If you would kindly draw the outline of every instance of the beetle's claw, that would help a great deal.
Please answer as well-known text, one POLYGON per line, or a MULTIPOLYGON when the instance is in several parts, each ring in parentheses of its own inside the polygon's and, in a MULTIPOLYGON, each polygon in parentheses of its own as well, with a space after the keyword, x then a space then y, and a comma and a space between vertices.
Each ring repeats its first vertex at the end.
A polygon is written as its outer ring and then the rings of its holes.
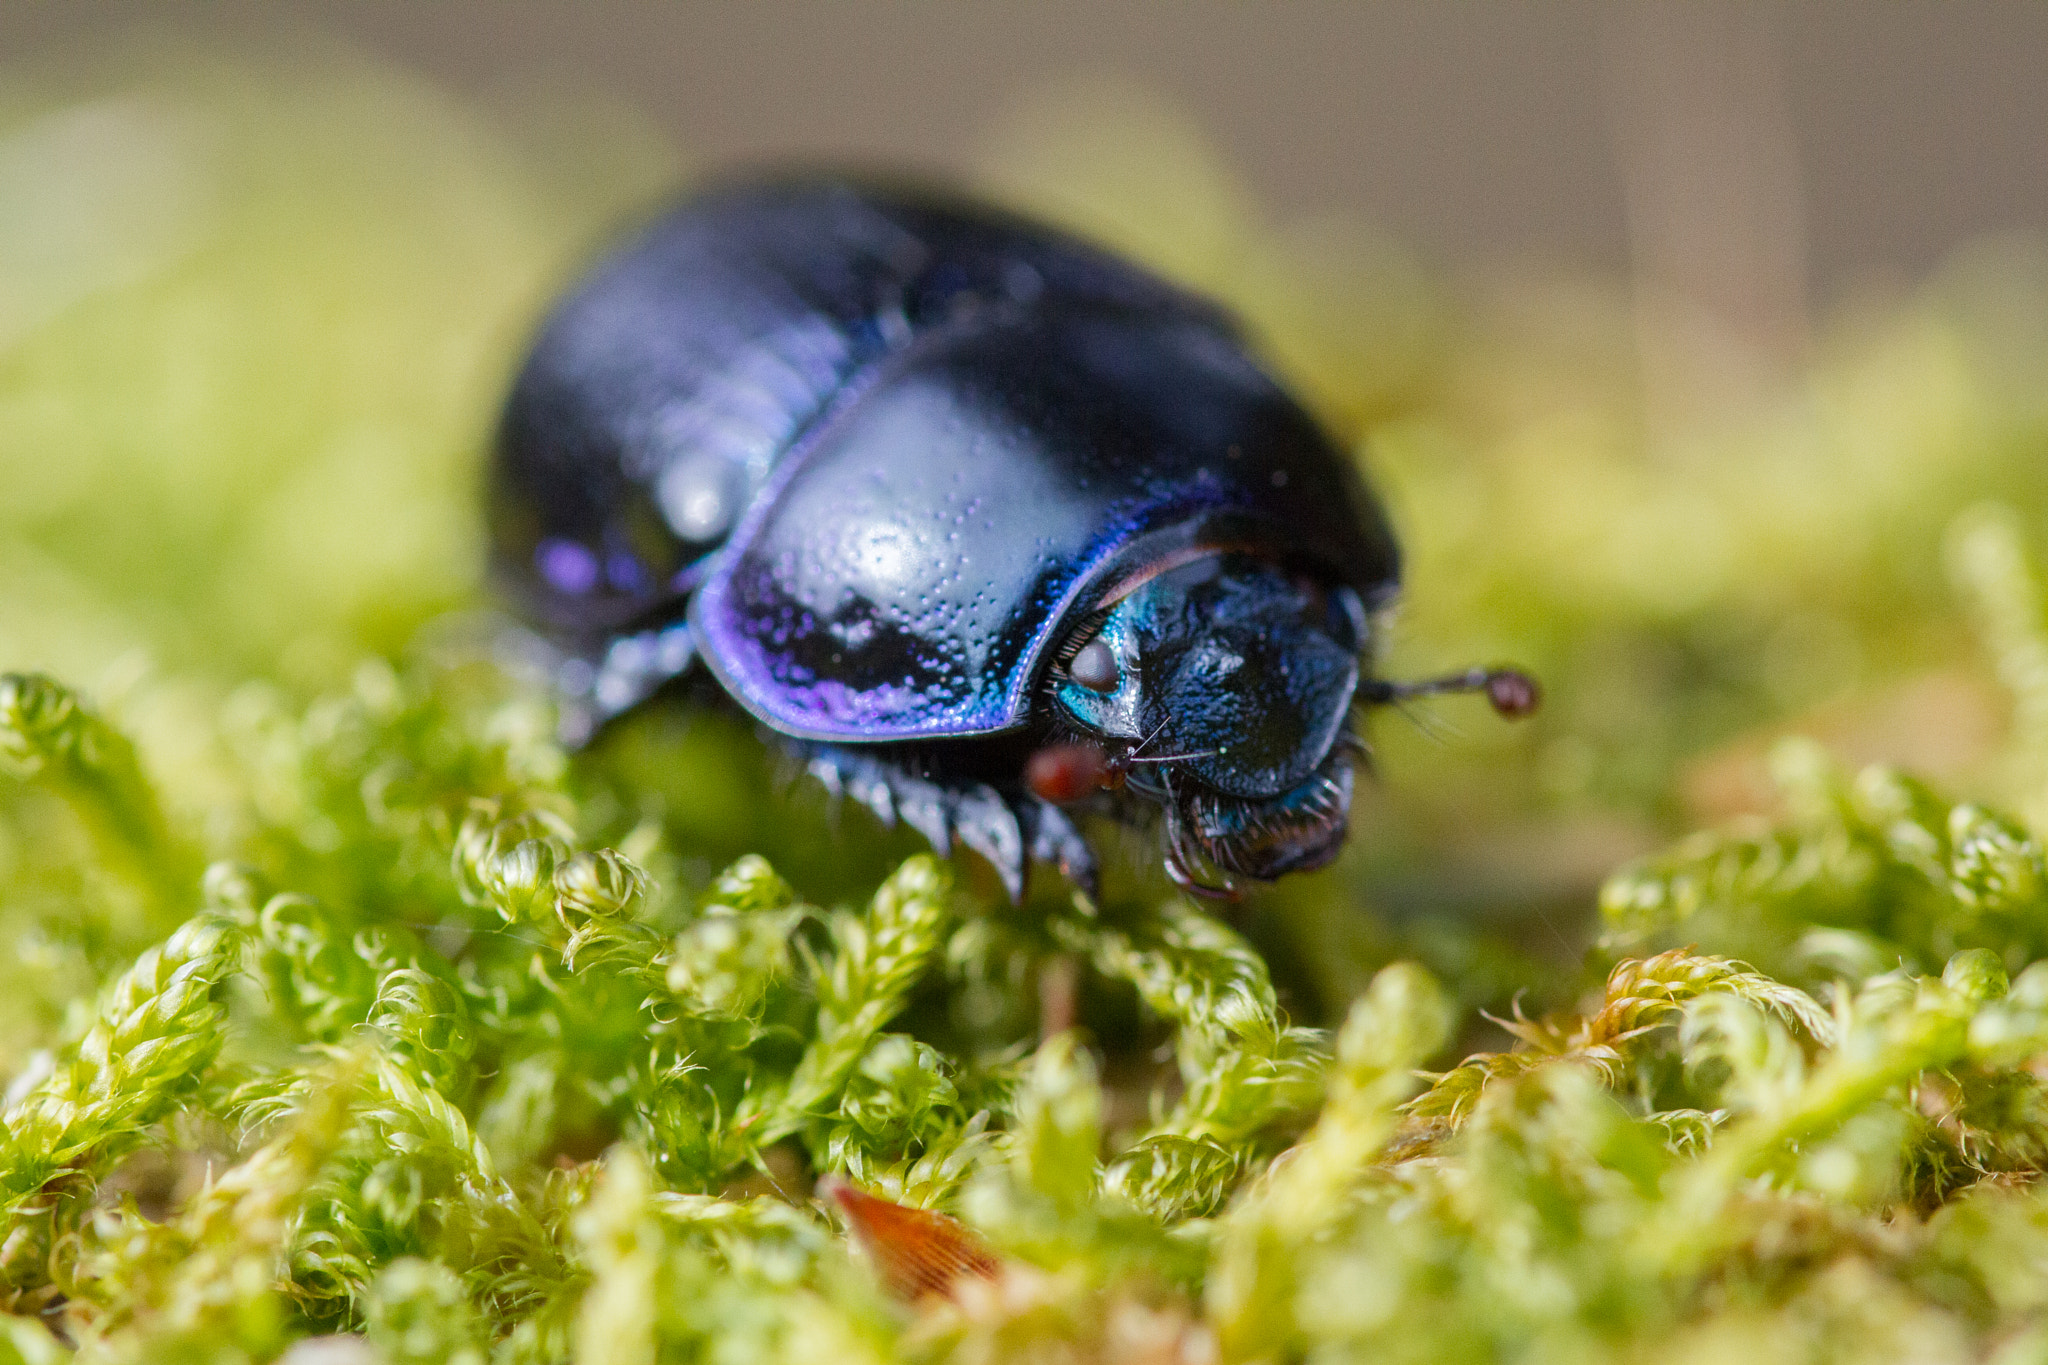
POLYGON ((923 836, 941 856, 951 853, 953 846, 954 820, 954 802, 951 794, 944 787, 925 779, 898 772, 891 778, 897 813, 902 821, 923 836))
POLYGON ((844 787, 846 794, 870 811, 885 829, 893 829, 897 821, 897 807, 894 794, 894 775, 881 765, 870 761, 854 763, 845 775, 844 787))
POLYGON ((1093 899, 1099 892, 1098 868, 1092 849, 1065 811, 1048 802, 1033 799, 1018 812, 1029 835, 1031 858, 1055 865, 1070 884, 1093 899))
POLYGON ((1025 879, 1025 848, 1023 834, 1017 815, 994 789, 984 784, 976 784, 959 791, 955 811, 955 829, 960 842, 981 855, 993 866, 1013 904, 1022 901, 1025 879))
POLYGON ((812 748, 804 760, 804 771, 820 783, 834 802, 845 794, 841 767, 849 760, 838 750, 812 748))
MULTIPOLYGON (((894 789, 898 776, 885 766, 870 757, 839 748, 821 746, 810 749, 804 769, 821 784, 833 799, 849 798, 869 811, 886 828, 894 828, 899 812, 894 789)), ((910 819, 913 828, 926 832, 921 824, 910 819)))
POLYGON ((689 626, 679 619, 651 629, 613 639, 596 665, 588 691, 599 726, 646 700, 667 683, 687 672, 695 663, 698 652, 689 626))
POLYGON ((557 740, 571 750, 585 748, 606 725, 693 668, 698 656, 687 623, 676 621, 660 627, 613 639, 601 654, 585 652, 527 630, 506 633, 497 652, 503 657, 513 657, 520 669, 540 672, 554 692, 557 708, 557 740))

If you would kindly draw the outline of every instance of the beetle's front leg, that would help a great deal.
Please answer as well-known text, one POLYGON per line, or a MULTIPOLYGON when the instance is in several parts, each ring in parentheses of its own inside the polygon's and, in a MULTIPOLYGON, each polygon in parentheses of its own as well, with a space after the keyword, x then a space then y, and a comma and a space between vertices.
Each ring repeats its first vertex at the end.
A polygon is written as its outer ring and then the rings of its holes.
POLYGON ((557 739, 567 747, 578 750, 589 744, 606 725, 691 669, 698 656, 688 625, 680 620, 613 638, 596 647, 567 643, 519 626, 501 632, 496 642, 498 657, 511 659, 522 672, 538 673, 553 692, 557 710, 557 739))
POLYGON ((982 856, 996 871, 1013 903, 1022 901, 1031 860, 1054 864, 1074 886, 1094 895, 1097 871, 1091 848, 1063 811, 1027 793, 1006 795, 989 782, 935 772, 928 755, 830 745, 806 745, 803 751, 806 771, 834 795, 848 797, 871 811, 887 827, 900 821, 920 833, 941 854, 950 853, 956 840, 982 856))
POLYGON ((1034 796, 1021 800, 1019 813, 1029 840, 1032 859, 1055 866, 1072 886, 1094 900, 1099 894, 1098 866, 1092 849, 1064 809, 1034 796))

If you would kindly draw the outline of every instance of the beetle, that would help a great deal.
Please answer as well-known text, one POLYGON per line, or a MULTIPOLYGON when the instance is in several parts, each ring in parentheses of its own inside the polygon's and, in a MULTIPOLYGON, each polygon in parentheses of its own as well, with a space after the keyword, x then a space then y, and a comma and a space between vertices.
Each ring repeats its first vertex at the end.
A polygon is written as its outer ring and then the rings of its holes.
POLYGON ((1096 861, 1069 813, 1077 803, 1160 812, 1166 870, 1185 887, 1219 893, 1329 862, 1345 835, 1357 758, 1352 708, 1440 690, 1483 689, 1510 715, 1534 706, 1534 684, 1507 669, 1399 685, 1369 675, 1380 619, 1399 587, 1400 556, 1383 508, 1330 437, 1254 358, 1223 309, 1076 237, 953 192, 904 182, 825 175, 727 182, 691 195, 597 265, 548 316, 511 388, 490 465, 487 495, 493 577, 553 648, 566 737, 575 741, 700 666, 832 790, 913 827, 943 852, 958 840, 990 861, 1015 899, 1034 859, 1091 888, 1096 861))

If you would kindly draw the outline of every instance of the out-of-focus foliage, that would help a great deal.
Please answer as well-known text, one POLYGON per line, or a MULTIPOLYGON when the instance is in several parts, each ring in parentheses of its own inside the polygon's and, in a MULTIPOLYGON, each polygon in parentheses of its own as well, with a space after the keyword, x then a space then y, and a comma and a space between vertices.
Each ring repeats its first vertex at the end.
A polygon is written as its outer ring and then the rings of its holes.
POLYGON ((2036 1359, 2048 1352, 2048 1093, 2048 639, 2034 570, 2048 486, 2048 256, 2016 242, 1970 251, 1916 293, 1843 311, 1776 393, 1678 428, 1647 418, 1621 283, 1460 285, 1347 225, 1267 223, 1175 115, 1111 91, 1068 91, 994 141, 989 181, 1232 300, 1385 489, 1410 548, 1412 590, 1385 663, 1404 674, 1491 655, 1534 665, 1552 706, 1519 731, 1445 705, 1463 735, 1377 719, 1380 778, 1342 866, 1262 895, 1231 925, 1170 895, 1135 835, 1099 906, 1047 885, 1013 909, 972 861, 950 867, 776 782, 751 734, 710 711, 653 711, 574 760, 554 746, 547 699, 495 664, 479 627, 473 472, 522 329, 579 258, 674 179, 677 158, 630 118, 594 104, 476 108, 317 45, 252 61, 155 46, 89 66, 0 69, 0 1361, 650 1362, 659 1360, 2036 1359), (944 1303, 892 1303, 809 1193, 823 1173, 965 1219, 1004 1257, 1001 1275, 944 1303), (1041 1037, 1042 1003, 1065 999, 1078 1027, 1041 1037))

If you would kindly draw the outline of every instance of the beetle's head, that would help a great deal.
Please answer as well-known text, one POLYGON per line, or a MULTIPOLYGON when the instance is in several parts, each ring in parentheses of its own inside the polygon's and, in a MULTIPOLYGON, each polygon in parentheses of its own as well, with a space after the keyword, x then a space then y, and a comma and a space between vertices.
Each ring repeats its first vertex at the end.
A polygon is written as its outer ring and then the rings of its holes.
POLYGON ((1266 880, 1323 865, 1335 856, 1345 835, 1352 787, 1347 723, 1369 629, 1357 596, 1244 555, 1208 554, 1159 572, 1116 594, 1062 648, 1052 687, 1060 718, 1101 748, 1103 785, 1125 784, 1159 802, 1166 812, 1168 869, 1185 884, 1197 887, 1216 875, 1266 880))

